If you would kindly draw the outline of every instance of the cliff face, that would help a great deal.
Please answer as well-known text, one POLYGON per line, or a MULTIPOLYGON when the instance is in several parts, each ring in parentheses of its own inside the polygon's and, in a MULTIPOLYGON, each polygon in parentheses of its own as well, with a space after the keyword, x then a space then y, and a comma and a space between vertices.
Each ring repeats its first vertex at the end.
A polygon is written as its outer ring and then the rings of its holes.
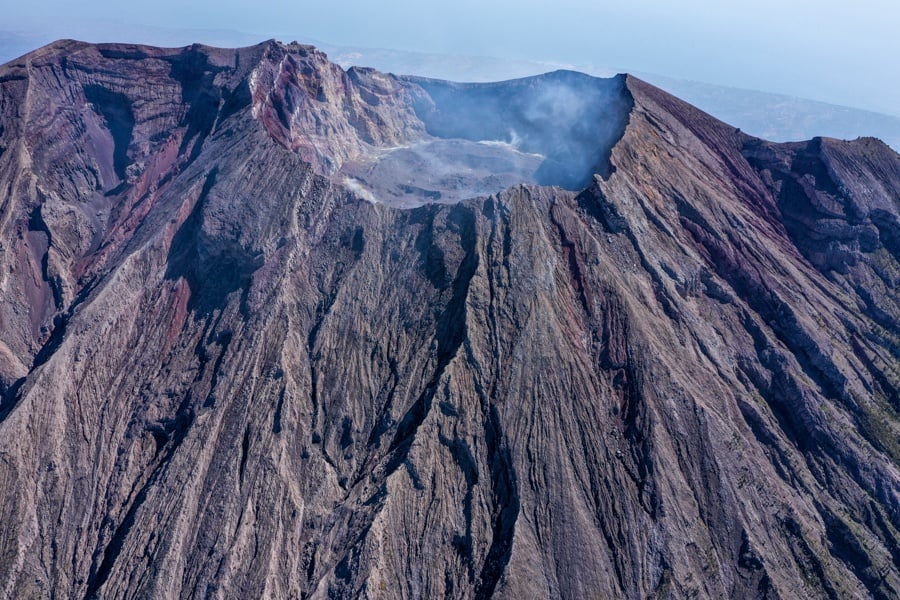
POLYGON ((0 68, 0 513, 0 597, 129 597, 895 597, 900 591, 900 298, 900 157, 876 140, 774 144, 755 140, 632 77, 595 81, 564 73, 491 86, 461 86, 338 68, 311 47, 270 43, 237 51, 195 47, 173 50, 60 42, 0 68), (434 164, 462 165, 432 178, 434 164), (458 202, 473 190, 491 194, 458 202))

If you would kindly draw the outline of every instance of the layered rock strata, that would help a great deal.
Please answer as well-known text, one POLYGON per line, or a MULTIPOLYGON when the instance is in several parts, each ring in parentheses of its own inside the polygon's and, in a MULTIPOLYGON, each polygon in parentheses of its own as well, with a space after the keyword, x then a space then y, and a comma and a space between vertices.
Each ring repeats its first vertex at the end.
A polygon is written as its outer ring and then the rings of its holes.
POLYGON ((57 42, 0 69, 0 597, 253 597, 537 597, 892 598, 900 594, 900 298, 900 157, 876 139, 775 144, 753 139, 631 76, 599 81, 566 72, 490 86, 465 86, 336 67, 314 48, 271 42, 234 51, 195 46, 181 49, 57 42), (452 145, 460 179, 433 189, 404 179, 430 173, 411 159, 380 162, 384 155, 429 143, 439 164, 452 145), (523 166, 492 168, 516 153, 533 157, 523 166))

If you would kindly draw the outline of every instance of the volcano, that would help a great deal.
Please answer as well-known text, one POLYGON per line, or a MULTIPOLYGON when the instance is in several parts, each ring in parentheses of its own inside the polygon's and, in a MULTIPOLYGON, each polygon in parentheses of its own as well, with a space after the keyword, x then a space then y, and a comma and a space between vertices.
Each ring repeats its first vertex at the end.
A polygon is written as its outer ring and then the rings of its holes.
POLYGON ((274 42, 233 50, 201 46, 173 49, 60 41, 0 67, 0 596, 11 598, 532 598, 897 598, 900 583, 900 156, 875 138, 778 143, 756 139, 631 76, 597 79, 566 71, 493 84, 460 84, 336 66, 314 47, 274 42))

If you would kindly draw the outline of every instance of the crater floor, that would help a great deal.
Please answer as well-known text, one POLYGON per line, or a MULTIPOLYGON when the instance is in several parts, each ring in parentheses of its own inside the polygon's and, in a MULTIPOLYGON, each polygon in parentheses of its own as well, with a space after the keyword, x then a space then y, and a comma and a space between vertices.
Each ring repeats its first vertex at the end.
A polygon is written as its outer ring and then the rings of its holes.
POLYGON ((342 169, 343 183, 367 200, 407 209, 429 203, 452 203, 471 198, 498 193, 518 183, 538 183, 537 173, 545 158, 542 154, 523 152, 510 143, 491 141, 476 142, 462 139, 435 139, 404 146, 377 150, 362 160, 345 164, 342 169))

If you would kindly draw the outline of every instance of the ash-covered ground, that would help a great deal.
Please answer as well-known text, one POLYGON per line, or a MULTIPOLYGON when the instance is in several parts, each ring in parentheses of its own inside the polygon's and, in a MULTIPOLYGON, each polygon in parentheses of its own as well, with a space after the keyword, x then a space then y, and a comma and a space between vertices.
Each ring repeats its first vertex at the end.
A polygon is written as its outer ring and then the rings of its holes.
POLYGON ((367 200, 407 208, 429 203, 452 203, 466 199, 497 193, 518 183, 538 183, 536 173, 546 158, 540 154, 523 152, 510 143, 491 141, 476 142, 460 139, 433 139, 410 145, 377 150, 363 160, 345 164, 342 170, 345 184, 367 200))

